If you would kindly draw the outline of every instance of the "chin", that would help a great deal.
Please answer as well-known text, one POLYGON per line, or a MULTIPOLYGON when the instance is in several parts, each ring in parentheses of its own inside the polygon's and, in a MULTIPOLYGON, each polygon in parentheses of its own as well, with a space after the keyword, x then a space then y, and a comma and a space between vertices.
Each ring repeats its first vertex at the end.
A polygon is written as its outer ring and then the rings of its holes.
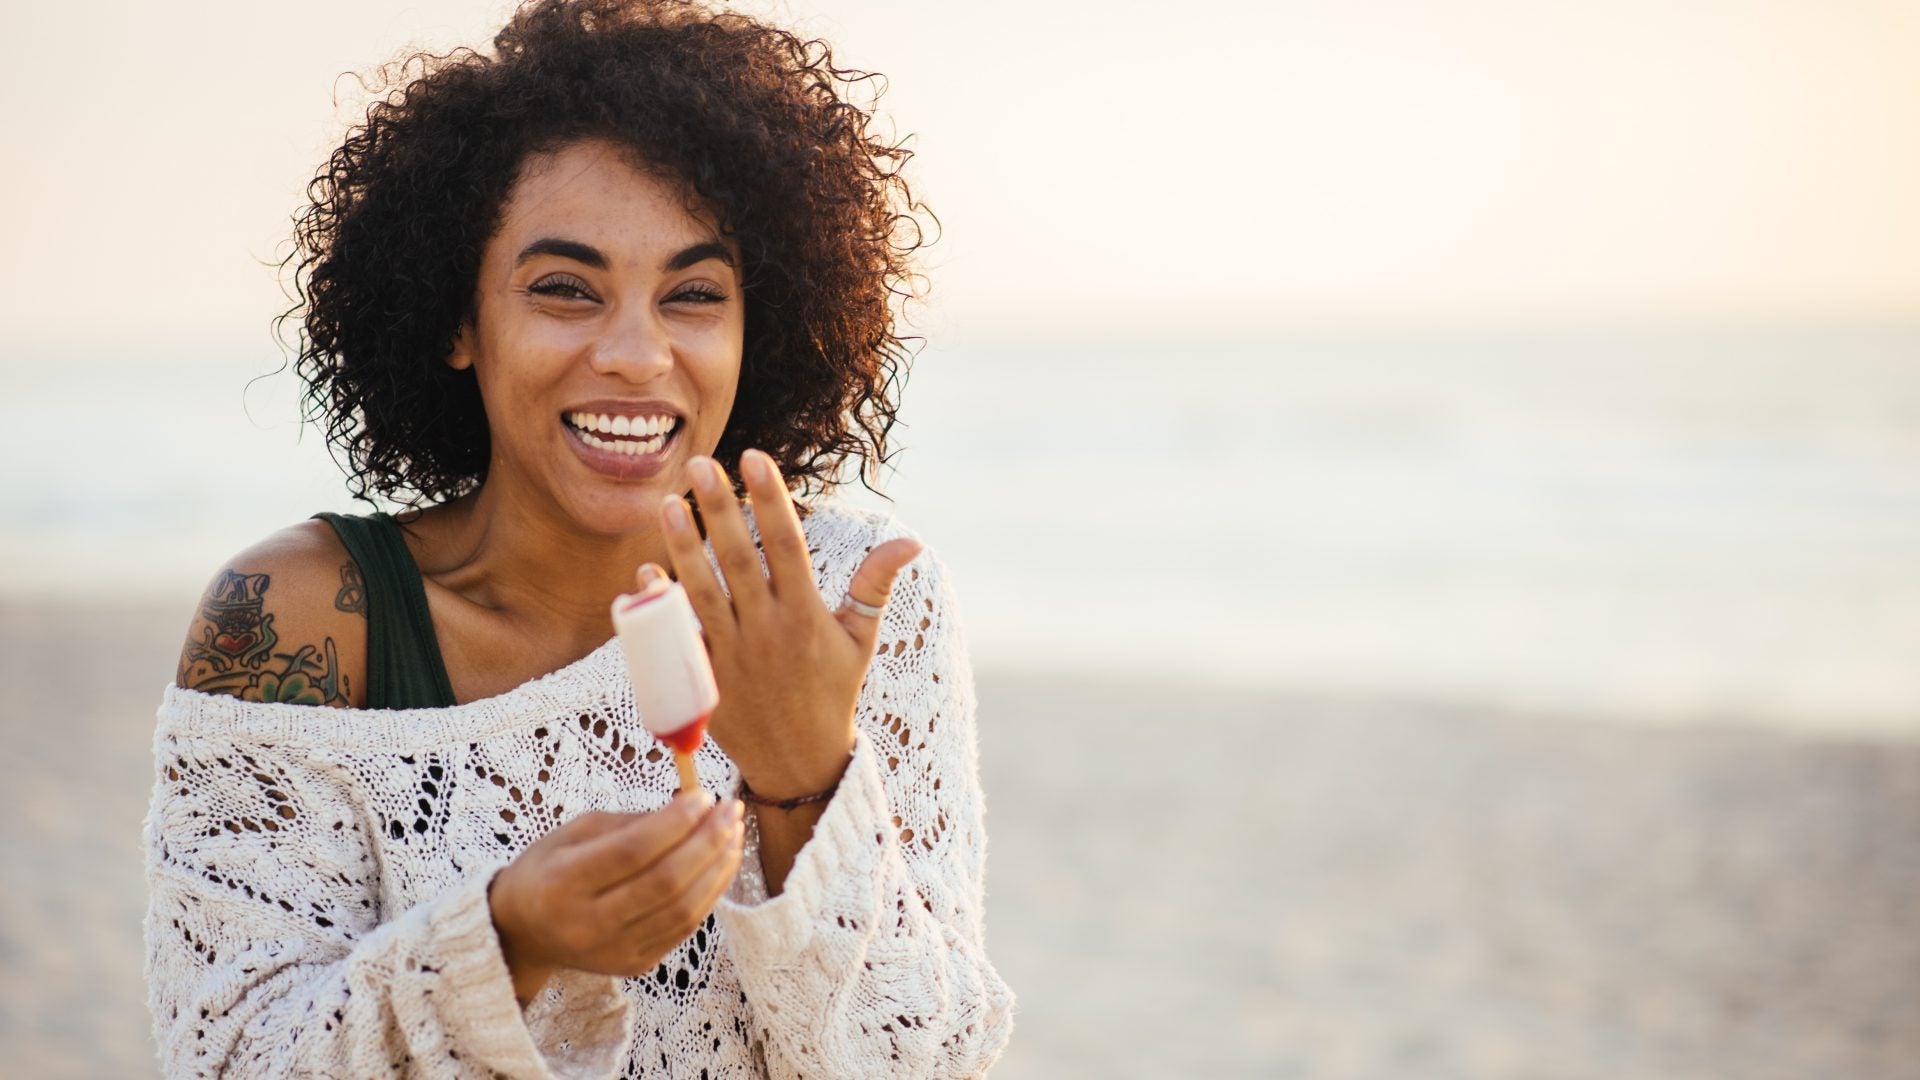
POLYGON ((663 499, 670 493, 668 485, 661 483, 627 483, 616 486, 599 483, 570 501, 567 510, 576 527, 592 535, 611 538, 658 531, 661 527, 660 509, 663 499))

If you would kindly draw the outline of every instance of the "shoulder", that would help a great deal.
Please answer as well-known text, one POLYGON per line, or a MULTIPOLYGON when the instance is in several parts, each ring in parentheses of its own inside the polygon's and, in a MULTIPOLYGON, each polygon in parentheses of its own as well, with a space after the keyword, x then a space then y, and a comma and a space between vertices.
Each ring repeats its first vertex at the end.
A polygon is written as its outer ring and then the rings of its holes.
POLYGON ((888 510, 859 506, 831 495, 808 502, 803 526, 816 567, 824 580, 838 576, 843 580, 851 575, 873 547, 894 538, 909 537, 921 541, 925 550, 910 563, 895 588, 909 585, 944 592, 950 589, 948 569, 939 556, 935 545, 888 510))
POLYGON ((284 529, 233 556, 214 576, 200 600, 182 649, 176 682, 182 688, 258 701, 349 707, 362 706, 366 650, 366 596, 358 569, 329 525, 315 519, 284 529))
POLYGON ((855 566, 872 547, 886 540, 901 537, 920 537, 888 511, 858 506, 833 496, 825 496, 809 502, 801 524, 817 561, 824 561, 831 565, 849 559, 855 566))
POLYGON ((906 536, 923 541, 923 551, 906 566, 895 582, 882 632, 903 631, 906 638, 922 640, 937 635, 958 642, 960 617, 950 571, 932 544, 888 511, 858 506, 830 496, 811 503, 803 522, 821 588, 830 600, 837 600, 870 549, 887 540, 906 536))

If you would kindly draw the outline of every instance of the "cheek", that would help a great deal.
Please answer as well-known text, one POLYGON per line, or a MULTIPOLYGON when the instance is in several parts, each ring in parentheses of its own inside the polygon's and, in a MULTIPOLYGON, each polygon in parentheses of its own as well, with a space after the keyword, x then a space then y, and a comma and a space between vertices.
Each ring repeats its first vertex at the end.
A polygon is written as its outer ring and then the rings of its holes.
POLYGON ((539 404, 550 399, 540 388, 556 379, 569 353, 564 342, 541 341, 538 336, 497 332, 486 337, 483 348, 476 353, 472 369, 477 382, 488 427, 495 443, 513 443, 524 438, 523 434, 546 425, 534 422, 530 428, 530 413, 539 412, 539 404))
POLYGON ((713 437, 717 440, 727 421, 737 396, 741 369, 743 338, 742 328, 737 322, 719 330, 692 360, 692 377, 700 392, 703 421, 712 425, 713 437))

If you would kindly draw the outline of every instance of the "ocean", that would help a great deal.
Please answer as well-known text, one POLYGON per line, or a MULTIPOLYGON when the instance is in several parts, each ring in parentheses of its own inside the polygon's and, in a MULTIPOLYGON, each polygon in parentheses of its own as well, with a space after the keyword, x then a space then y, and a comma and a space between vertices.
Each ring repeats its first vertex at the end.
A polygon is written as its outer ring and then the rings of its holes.
MULTIPOLYGON (((1642 723, 1758 723, 1821 732, 1920 735, 1920 325, 1440 336, 1326 335, 1229 342, 1134 341, 933 346, 919 357, 907 388, 889 504, 952 568, 979 667, 1167 683, 1201 681, 1349 697, 1471 705, 1642 723)), ((0 357, 0 596, 191 601, 221 559, 275 528, 351 501, 317 433, 295 422, 297 386, 269 348, 254 356, 0 357)))

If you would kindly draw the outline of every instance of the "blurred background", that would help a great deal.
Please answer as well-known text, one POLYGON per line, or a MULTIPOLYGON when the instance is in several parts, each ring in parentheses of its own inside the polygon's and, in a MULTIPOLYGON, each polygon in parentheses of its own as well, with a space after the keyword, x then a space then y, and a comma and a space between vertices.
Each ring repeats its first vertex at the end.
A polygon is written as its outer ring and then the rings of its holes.
MULTIPOLYGON (((1226 3, 1188 10, 1119 2, 916 4, 824 0, 755 9, 835 43, 844 62, 888 74, 883 109, 918 153, 910 175, 943 224, 888 496, 955 571, 979 668, 992 956, 1022 998, 1016 1036, 995 1076, 1576 1077, 1920 1077, 1920 198, 1920 9, 1903 1, 1226 3)), ((267 322, 287 305, 276 270, 306 181, 365 103, 355 78, 409 47, 484 43, 512 8, 494 0, 159 6, 117 1, 14 11, 0 195, 0 780, 13 795, 0 833, 0 1058, 30 1077, 152 1074, 140 970, 141 850, 151 717, 200 587, 228 555, 275 528, 352 502, 316 431, 300 429, 296 386, 267 322)))

